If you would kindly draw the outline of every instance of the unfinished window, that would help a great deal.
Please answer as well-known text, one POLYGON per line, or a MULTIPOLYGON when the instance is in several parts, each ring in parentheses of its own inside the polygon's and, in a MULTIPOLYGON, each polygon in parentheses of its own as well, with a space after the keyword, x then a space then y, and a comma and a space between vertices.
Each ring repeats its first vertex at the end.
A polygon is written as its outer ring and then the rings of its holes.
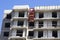
POLYGON ((5 23, 5 27, 7 28, 10 28, 10 23, 5 23))
POLYGON ((43 27, 43 21, 39 21, 39 28, 43 27))
POLYGON ((18 21, 17 25, 19 26, 23 26, 24 22, 22 21, 18 21))
POLYGON ((57 17, 57 12, 52 12, 52 17, 55 18, 57 17))
POLYGON ((18 36, 22 37, 23 33, 23 30, 17 30, 17 32, 16 36, 18 36))
POLYGON ((57 21, 52 21, 52 25, 53 27, 57 27, 57 21))
POLYGON ((43 36, 43 31, 38 31, 38 38, 44 37, 43 36))
POLYGON ((34 31, 29 31, 28 37, 31 39, 31 37, 32 39, 34 35, 34 31))
POLYGON ((19 13, 19 17, 24 17, 24 11, 20 12, 19 13))
POLYGON ((57 37, 57 31, 55 30, 56 31, 52 31, 52 35, 53 37, 57 37))
POLYGON ((11 14, 7 14, 6 19, 11 19, 11 14))
POLYGON ((39 18, 43 18, 43 13, 39 13, 39 18))
POLYGON ((29 28, 33 28, 34 26, 34 22, 29 22, 29 28))
POLYGON ((8 37, 9 36, 9 32, 4 32, 4 37, 8 37))

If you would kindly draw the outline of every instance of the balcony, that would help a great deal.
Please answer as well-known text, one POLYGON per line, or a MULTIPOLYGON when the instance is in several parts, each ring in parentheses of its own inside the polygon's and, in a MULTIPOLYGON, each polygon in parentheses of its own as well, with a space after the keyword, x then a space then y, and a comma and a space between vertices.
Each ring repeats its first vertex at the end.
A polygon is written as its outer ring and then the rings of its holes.
POLYGON ((11 30, 12 29, 27 29, 27 27, 21 26, 13 26, 9 29, 11 30))
POLYGON ((28 39, 33 39, 35 37, 31 36, 28 36, 28 39))
POLYGON ((60 18, 34 18, 34 20, 60 20, 60 18))
POLYGON ((40 30, 44 30, 42 31, 47 30, 60 30, 60 27, 43 27, 39 28, 32 28, 35 30, 39 31, 40 30))
POLYGON ((14 17, 10 20, 23 20, 28 19, 28 17, 14 17))
POLYGON ((51 37, 45 38, 47 37, 42 37, 38 38, 37 36, 37 38, 33 36, 29 36, 31 37, 28 37, 28 39, 37 40, 60 40, 60 38, 51 37))
POLYGON ((33 26, 28 26, 28 29, 33 29, 35 27, 33 26))
POLYGON ((11 36, 7 39, 12 40, 16 39, 19 40, 26 40, 26 37, 15 36, 11 36))
POLYGON ((46 38, 42 37, 40 38, 33 38, 33 40, 60 40, 60 38, 56 38, 52 37, 53 38, 46 38))

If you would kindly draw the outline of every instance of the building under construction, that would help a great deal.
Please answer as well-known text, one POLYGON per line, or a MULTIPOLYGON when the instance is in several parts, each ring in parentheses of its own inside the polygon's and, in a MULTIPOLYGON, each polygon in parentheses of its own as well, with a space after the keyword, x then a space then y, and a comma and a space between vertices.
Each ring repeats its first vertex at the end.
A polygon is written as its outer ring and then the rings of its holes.
POLYGON ((38 7, 31 8, 27 5, 15 5, 12 10, 4 10, 4 15, 2 24, 1 35, 1 40, 60 40, 60 6, 36 6, 38 7))

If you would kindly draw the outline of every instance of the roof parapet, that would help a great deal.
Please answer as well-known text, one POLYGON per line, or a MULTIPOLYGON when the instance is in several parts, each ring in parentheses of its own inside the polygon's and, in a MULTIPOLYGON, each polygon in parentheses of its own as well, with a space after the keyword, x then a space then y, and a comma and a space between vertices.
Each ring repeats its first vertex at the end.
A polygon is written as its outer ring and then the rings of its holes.
POLYGON ((3 12, 8 14, 12 12, 12 10, 3 10, 5 11, 3 12))
POLYGON ((40 11, 47 10, 60 10, 60 6, 39 6, 35 7, 35 10, 42 10, 40 11))
POLYGON ((15 9, 29 9, 29 6, 27 5, 16 5, 12 8, 15 9))

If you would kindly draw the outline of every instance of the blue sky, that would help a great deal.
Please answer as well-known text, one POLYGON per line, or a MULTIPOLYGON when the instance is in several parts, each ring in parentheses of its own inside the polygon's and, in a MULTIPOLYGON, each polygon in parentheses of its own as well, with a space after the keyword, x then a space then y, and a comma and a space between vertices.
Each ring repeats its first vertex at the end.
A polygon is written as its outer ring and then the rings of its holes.
POLYGON ((60 5, 60 0, 0 0, 0 32, 1 30, 2 21, 3 17, 4 13, 3 13, 5 9, 12 9, 14 5, 28 5, 32 8, 35 6, 42 6, 55 5, 60 5))

